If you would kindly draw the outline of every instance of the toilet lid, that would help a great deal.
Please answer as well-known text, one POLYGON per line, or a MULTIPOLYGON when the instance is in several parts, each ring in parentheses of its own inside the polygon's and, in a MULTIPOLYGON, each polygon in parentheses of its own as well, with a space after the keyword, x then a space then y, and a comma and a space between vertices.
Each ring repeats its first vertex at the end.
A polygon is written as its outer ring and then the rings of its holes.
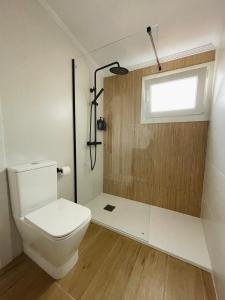
POLYGON ((42 230, 46 233, 55 238, 59 238, 68 235, 80 226, 91 218, 91 213, 89 209, 85 207, 75 203, 62 198, 52 202, 26 215, 24 218, 25 221, 37 227, 42 230))

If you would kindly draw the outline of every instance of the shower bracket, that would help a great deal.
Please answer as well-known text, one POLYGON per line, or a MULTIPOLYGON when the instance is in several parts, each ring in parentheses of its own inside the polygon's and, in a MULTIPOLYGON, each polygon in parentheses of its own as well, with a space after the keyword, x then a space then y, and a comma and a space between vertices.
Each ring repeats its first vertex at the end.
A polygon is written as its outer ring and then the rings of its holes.
POLYGON ((95 141, 97 142, 93 141, 94 142, 88 141, 87 144, 87 146, 92 146, 101 145, 102 143, 103 142, 99 142, 95 141))

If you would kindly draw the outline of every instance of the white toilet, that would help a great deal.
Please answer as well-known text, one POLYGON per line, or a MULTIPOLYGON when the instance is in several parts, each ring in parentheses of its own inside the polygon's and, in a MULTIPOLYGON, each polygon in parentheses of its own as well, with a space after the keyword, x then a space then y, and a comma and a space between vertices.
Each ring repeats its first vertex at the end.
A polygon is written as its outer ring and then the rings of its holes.
POLYGON ((52 161, 45 161, 47 162, 34 163, 8 168, 8 174, 11 200, 13 215, 18 229, 23 241, 24 252, 53 278, 58 279, 66 275, 71 268, 75 265, 78 259, 78 248, 91 220, 91 213, 89 209, 80 205, 62 198, 57 199, 57 163, 52 161))

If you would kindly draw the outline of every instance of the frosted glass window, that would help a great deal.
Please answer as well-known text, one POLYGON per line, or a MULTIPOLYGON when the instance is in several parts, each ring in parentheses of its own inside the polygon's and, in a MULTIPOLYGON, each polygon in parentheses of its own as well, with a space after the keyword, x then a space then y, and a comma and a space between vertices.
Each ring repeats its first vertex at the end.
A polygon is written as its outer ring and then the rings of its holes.
MULTIPOLYGON (((183 69, 161 73, 144 77, 142 79, 141 123, 150 123, 173 122, 182 122, 208 120, 209 112, 209 103, 208 88, 207 84, 210 80, 206 78, 210 68, 210 65, 203 65, 183 69)), ((213 72, 211 71, 210 79, 211 79, 213 72)))
POLYGON ((150 86, 151 104, 151 112, 157 112, 170 111, 181 110, 192 109, 196 107, 197 85, 198 79, 199 78, 195 77, 188 78, 170 81, 162 83, 155 84, 150 86))

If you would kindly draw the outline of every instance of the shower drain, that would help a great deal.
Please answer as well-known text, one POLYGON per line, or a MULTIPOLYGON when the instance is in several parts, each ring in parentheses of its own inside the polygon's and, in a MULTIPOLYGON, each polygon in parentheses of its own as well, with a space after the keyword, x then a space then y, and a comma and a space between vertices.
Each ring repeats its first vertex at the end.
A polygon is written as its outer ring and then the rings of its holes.
POLYGON ((115 206, 108 204, 104 207, 104 211, 105 210, 112 212, 115 208, 115 206))

